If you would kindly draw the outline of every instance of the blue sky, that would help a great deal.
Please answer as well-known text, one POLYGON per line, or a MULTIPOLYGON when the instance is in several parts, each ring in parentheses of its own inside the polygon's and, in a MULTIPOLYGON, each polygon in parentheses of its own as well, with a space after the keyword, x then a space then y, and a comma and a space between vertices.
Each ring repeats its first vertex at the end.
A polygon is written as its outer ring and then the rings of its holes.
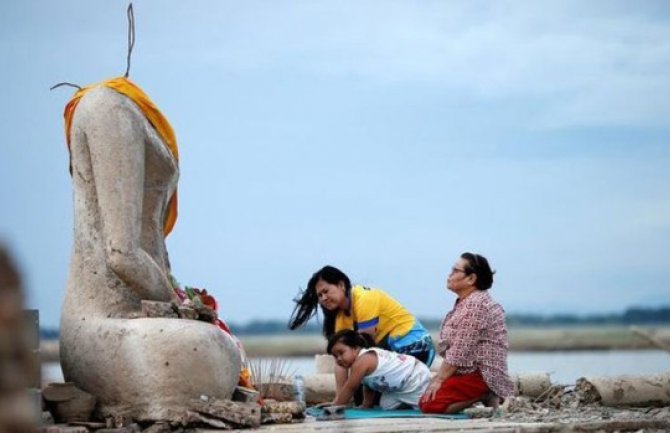
MULTIPOLYGON (((384 288, 420 317, 441 317, 454 300, 444 289, 445 276, 460 252, 471 250, 486 255, 498 272, 492 293, 510 312, 617 312, 628 306, 669 304, 670 184, 670 5, 666 2, 590 1, 523 2, 369 1, 335 2, 304 1, 228 2, 135 1, 137 39, 130 77, 150 95, 175 128, 181 152, 180 217, 168 243, 174 274, 183 283, 207 288, 219 298, 222 316, 231 322, 289 318, 292 297, 314 271, 326 263, 340 267, 356 282, 384 288)), ((40 309, 44 326, 58 324, 72 241, 72 194, 61 115, 72 89, 47 90, 53 83, 68 81, 84 85, 123 74, 126 54, 126 1, 47 1, 1 2, 0 7, 0 76, 6 101, 0 109, 3 135, 0 158, 0 238, 10 247, 24 273, 30 306, 40 309)))

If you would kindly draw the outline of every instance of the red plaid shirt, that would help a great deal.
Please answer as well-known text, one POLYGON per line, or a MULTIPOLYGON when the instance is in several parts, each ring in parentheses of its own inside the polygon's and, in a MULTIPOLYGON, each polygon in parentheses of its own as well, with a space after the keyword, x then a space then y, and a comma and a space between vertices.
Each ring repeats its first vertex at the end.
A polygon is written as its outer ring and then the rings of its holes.
POLYGON ((457 367, 456 374, 466 374, 480 370, 485 381, 491 391, 503 398, 514 395, 515 389, 513 383, 508 376, 507 363, 508 339, 503 308, 493 300, 487 291, 476 290, 462 300, 457 299, 453 308, 442 321, 438 346, 438 353, 444 357, 446 363, 457 367))

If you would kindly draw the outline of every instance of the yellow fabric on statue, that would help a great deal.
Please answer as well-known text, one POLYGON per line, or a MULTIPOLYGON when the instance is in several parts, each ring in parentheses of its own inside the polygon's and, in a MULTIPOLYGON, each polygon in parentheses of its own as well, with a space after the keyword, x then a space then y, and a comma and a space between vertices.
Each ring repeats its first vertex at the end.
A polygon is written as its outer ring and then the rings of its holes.
MULTIPOLYGON (((167 120, 156 106, 142 90, 128 79, 124 77, 120 77, 84 87, 76 92, 66 106, 64 111, 66 140, 69 151, 70 149, 70 134, 72 122, 77 105, 83 96, 90 90, 99 86, 108 87, 130 98, 139 108, 164 142, 178 163, 179 158, 176 138, 173 129, 167 120)), ((166 237, 172 230, 176 222, 177 216, 177 193, 176 189, 169 201, 167 214, 164 221, 163 232, 166 237)))

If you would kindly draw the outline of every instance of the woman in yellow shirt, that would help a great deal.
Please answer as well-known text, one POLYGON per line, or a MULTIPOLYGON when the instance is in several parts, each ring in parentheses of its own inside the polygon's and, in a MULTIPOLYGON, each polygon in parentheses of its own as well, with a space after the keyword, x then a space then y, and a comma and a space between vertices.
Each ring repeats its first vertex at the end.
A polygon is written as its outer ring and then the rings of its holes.
POLYGON ((353 286, 345 273, 333 266, 325 266, 311 276, 307 288, 296 301, 296 305, 289 322, 289 328, 293 330, 299 328, 315 315, 319 304, 324 315, 323 334, 327 339, 340 330, 348 329, 372 335, 377 345, 385 349, 400 353, 412 355, 429 366, 433 360, 435 352, 431 336, 417 319, 397 301, 382 290, 357 285, 353 286))

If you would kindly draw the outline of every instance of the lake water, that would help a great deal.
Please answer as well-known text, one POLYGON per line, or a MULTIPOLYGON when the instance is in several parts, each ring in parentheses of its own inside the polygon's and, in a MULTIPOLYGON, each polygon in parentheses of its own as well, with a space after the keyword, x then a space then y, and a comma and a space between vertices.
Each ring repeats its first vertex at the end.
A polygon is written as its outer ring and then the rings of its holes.
MULTIPOLYGON (((664 351, 648 350, 640 351, 633 350, 629 351, 588 351, 566 352, 513 352, 509 354, 508 361, 510 373, 550 372, 552 382, 562 384, 574 384, 577 379, 584 376, 608 376, 628 374, 655 374, 670 370, 670 354, 664 351)), ((314 357, 289 358, 288 370, 293 371, 297 374, 310 375, 315 373, 314 357)), ((63 381, 59 363, 44 363, 42 371, 43 383, 63 381)))

